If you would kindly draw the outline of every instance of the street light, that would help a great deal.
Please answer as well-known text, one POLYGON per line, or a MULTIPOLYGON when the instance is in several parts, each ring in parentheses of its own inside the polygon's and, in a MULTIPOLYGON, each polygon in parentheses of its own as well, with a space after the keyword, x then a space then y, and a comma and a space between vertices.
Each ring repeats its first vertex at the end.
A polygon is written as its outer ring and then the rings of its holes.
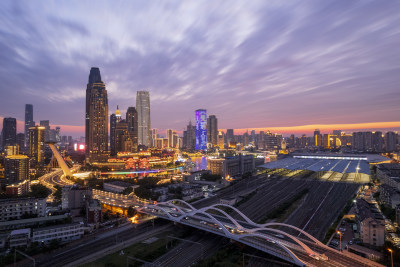
POLYGON ((388 249, 388 250, 391 254, 391 266, 393 267, 393 250, 389 248, 388 249))
POLYGON ((340 245, 339 250, 342 251, 341 246, 341 236, 343 234, 339 231, 337 231, 338 236, 339 234, 340 240, 339 247, 340 245))

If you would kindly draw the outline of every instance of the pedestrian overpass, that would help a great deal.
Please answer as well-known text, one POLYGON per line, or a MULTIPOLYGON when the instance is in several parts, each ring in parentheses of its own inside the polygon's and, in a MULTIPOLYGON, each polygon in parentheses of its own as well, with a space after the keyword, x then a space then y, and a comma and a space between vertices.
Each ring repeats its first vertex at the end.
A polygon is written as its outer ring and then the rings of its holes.
POLYGON ((221 204, 217 204, 199 209, 194 208, 192 205, 182 200, 170 200, 170 201, 151 204, 138 208, 138 212, 172 221, 226 237, 287 261, 299 266, 383 266, 377 263, 347 252, 340 252, 325 245, 315 238, 306 232, 294 226, 282 223, 272 223, 258 224, 254 222, 237 209, 229 205, 221 204))

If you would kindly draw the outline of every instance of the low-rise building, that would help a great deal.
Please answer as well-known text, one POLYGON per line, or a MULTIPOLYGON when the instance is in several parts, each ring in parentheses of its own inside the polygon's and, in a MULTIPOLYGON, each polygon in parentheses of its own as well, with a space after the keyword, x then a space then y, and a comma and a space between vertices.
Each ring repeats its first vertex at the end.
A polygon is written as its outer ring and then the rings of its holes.
POLYGON ((383 184, 386 184, 395 188, 400 191, 400 164, 396 163, 383 163, 385 164, 381 164, 377 165, 377 169, 376 172, 377 176, 383 184))
POLYGON ((12 198, 8 199, 0 199, 0 221, 4 221, 17 220, 22 218, 25 216, 31 216, 44 217, 46 214, 46 199, 30 198, 12 198))
POLYGON ((348 245, 347 247, 347 251, 358 255, 362 257, 366 258, 373 261, 377 261, 382 259, 383 255, 382 253, 375 250, 370 249, 365 247, 354 244, 352 245, 348 245))
POLYGON ((57 239, 64 243, 81 238, 84 234, 84 223, 74 223, 72 224, 62 225, 58 225, 41 228, 33 229, 32 236, 32 242, 44 243, 48 243, 52 240, 57 239))
POLYGON ((24 181, 6 186, 6 195, 11 196, 20 196, 29 193, 30 189, 30 181, 28 180, 24 180, 24 181))
POLYGON ((97 199, 92 199, 86 202, 86 217, 87 223, 92 224, 96 224, 102 222, 102 207, 100 201, 97 199))
POLYGON ((74 185, 70 186, 64 186, 62 189, 62 209, 68 209, 70 210, 72 215, 77 217, 80 213, 81 209, 84 209, 86 206, 86 200, 88 200, 92 198, 92 191, 91 189, 87 187, 82 187, 77 185, 74 185))
POLYGON ((250 155, 245 156, 240 154, 239 156, 226 158, 210 159, 208 161, 208 167, 211 171, 212 174, 216 174, 220 175, 224 177, 230 176, 231 177, 239 177, 248 172, 253 172, 255 168, 255 163, 254 156, 250 155))
POLYGON ((31 230, 30 228, 27 228, 23 229, 13 230, 10 234, 9 240, 10 248, 23 247, 27 247, 30 243, 30 236, 31 230))
POLYGON ((396 206, 400 204, 400 192, 395 188, 387 184, 382 184, 380 187, 380 196, 379 194, 380 201, 386 205, 390 206, 392 208, 396 208, 396 206))
POLYGON ((133 184, 121 181, 112 181, 110 182, 105 182, 103 185, 105 191, 107 191, 117 193, 122 193, 125 189, 130 188, 136 188, 139 186, 137 185, 133 185, 133 184))
POLYGON ((384 245, 385 237, 385 222, 384 218, 378 209, 375 204, 368 202, 363 199, 357 199, 356 206, 356 217, 360 231, 360 236, 361 240, 364 244, 372 246, 377 247, 384 245))

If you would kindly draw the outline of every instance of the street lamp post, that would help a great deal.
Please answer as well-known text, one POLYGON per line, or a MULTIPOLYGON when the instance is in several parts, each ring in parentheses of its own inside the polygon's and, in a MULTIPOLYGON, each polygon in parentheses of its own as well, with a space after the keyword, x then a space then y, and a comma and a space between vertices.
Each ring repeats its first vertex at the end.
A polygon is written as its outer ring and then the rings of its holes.
POLYGON ((339 234, 340 239, 339 246, 339 250, 342 251, 341 246, 341 237, 342 233, 339 231, 337 231, 338 236, 339 234))
POLYGON ((393 250, 392 249, 388 249, 388 250, 391 254, 391 266, 393 267, 393 250))

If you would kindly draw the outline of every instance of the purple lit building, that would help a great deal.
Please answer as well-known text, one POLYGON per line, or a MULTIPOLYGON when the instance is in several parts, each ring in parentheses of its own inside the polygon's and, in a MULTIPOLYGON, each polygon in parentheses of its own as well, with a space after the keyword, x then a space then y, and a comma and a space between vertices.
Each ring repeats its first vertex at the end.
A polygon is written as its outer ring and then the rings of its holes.
POLYGON ((195 128, 196 126, 196 150, 205 150, 207 147, 207 129, 206 131, 207 117, 206 110, 204 109, 197 109, 195 113, 195 117, 196 123, 195 128))

